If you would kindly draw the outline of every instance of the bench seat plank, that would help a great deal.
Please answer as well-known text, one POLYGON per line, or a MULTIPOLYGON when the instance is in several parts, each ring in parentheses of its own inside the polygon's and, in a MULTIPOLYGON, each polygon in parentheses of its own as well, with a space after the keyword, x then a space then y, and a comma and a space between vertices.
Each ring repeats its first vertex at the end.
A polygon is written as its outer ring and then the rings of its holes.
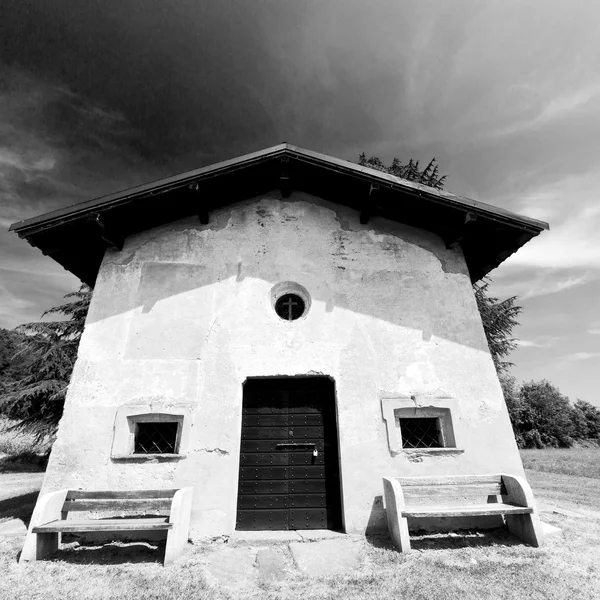
POLYGON ((159 511, 169 512, 171 507, 172 500, 167 498, 151 498, 149 499, 109 499, 87 500, 83 499, 79 500, 66 500, 62 510, 65 512, 80 511, 113 511, 117 512, 132 511, 142 512, 145 511, 159 511))
POLYGON ((408 498, 438 497, 458 497, 475 496, 481 498, 490 495, 506 495, 506 489, 500 484, 491 484, 487 484, 451 485, 447 485, 435 487, 426 485, 420 485, 407 487, 403 487, 404 498, 408 498))
POLYGON ((444 476, 403 477, 394 478, 404 487, 417 486, 444 486, 482 484, 502 484, 501 475, 493 474, 491 475, 476 475, 444 476))
POLYGON ((510 514, 532 514, 534 508, 501 503, 491 503, 487 504, 466 506, 441 506, 437 505, 433 506, 408 507, 402 510, 402 517, 443 517, 480 516, 510 514))
POLYGON ((178 489, 163 489, 161 490, 73 490, 69 490, 65 500, 88 499, 139 499, 162 498, 172 498, 178 489))
POLYGON ((96 531, 110 532, 125 531, 159 531, 172 529, 174 524, 167 521, 167 518, 160 518, 120 519, 81 519, 57 520, 41 525, 36 526, 32 528, 32 533, 50 533, 54 532, 67 533, 87 532, 96 531))

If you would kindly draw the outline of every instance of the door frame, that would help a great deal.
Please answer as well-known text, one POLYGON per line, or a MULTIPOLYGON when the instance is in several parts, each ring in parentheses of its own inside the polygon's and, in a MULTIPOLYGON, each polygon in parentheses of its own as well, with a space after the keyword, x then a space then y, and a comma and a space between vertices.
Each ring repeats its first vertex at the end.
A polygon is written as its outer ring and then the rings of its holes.
POLYGON ((236 532, 237 508, 237 502, 239 490, 242 429, 244 390, 246 383, 251 380, 281 380, 304 379, 327 379, 331 381, 333 385, 333 394, 338 462, 339 498, 340 507, 341 527, 342 533, 346 533, 345 506, 343 488, 342 452, 340 430, 338 396, 336 380, 333 376, 321 373, 317 374, 311 373, 306 374, 284 375, 279 374, 275 375, 263 375, 255 376, 249 375, 242 381, 241 388, 241 394, 239 406, 238 433, 238 448, 235 474, 234 497, 234 501, 232 515, 232 531, 236 532))

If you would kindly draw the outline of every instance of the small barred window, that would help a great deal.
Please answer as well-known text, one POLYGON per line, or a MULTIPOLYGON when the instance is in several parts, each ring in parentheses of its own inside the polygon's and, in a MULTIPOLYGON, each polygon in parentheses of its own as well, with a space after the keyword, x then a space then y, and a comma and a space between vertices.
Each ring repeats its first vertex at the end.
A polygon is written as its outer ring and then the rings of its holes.
POLYGON ((400 418, 400 424, 402 443, 402 448, 438 448, 443 447, 439 418, 400 418))
POLYGON ((173 454, 177 452, 177 438, 179 422, 137 422, 135 426, 134 454, 173 454))

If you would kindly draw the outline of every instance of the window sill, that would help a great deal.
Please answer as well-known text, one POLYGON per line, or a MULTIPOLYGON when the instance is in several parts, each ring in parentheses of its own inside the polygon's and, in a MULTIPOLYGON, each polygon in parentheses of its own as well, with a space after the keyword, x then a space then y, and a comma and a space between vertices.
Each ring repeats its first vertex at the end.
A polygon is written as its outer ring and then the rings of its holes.
POLYGON ((110 460, 118 462, 172 462, 184 459, 188 456, 184 454, 125 454, 121 455, 112 455, 110 460))
POLYGON ((465 452, 465 450, 461 448, 411 448, 409 449, 402 449, 402 453, 413 455, 423 456, 450 455, 457 455, 461 454, 465 452))

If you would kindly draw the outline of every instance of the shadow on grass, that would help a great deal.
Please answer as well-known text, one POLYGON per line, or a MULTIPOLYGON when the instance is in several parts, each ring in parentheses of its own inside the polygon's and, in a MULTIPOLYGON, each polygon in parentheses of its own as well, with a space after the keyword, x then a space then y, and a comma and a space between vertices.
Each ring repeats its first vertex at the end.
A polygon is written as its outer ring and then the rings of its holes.
POLYGON ((46 561, 53 562, 60 561, 68 564, 95 565, 113 565, 133 563, 158 563, 162 564, 165 550, 165 542, 150 543, 138 541, 129 543, 115 542, 102 544, 96 543, 75 543, 64 544, 62 548, 54 553, 46 561))
POLYGON ((0 457, 0 473, 17 472, 45 472, 48 460, 48 455, 41 455, 31 452, 23 452, 15 455, 8 455, 0 457))
MULTIPOLYGON (((459 549, 469 547, 520 546, 524 544, 505 528, 501 527, 493 530, 465 530, 457 532, 429 533, 422 531, 410 532, 411 549, 420 551, 429 550, 436 550, 459 549)), ((388 534, 375 534, 366 536, 367 542, 374 547, 391 550, 395 548, 388 534)))
POLYGON ((30 493, 25 494, 0 501, 0 519, 9 518, 22 520, 25 524, 28 527, 37 499, 39 492, 35 491, 30 493))

